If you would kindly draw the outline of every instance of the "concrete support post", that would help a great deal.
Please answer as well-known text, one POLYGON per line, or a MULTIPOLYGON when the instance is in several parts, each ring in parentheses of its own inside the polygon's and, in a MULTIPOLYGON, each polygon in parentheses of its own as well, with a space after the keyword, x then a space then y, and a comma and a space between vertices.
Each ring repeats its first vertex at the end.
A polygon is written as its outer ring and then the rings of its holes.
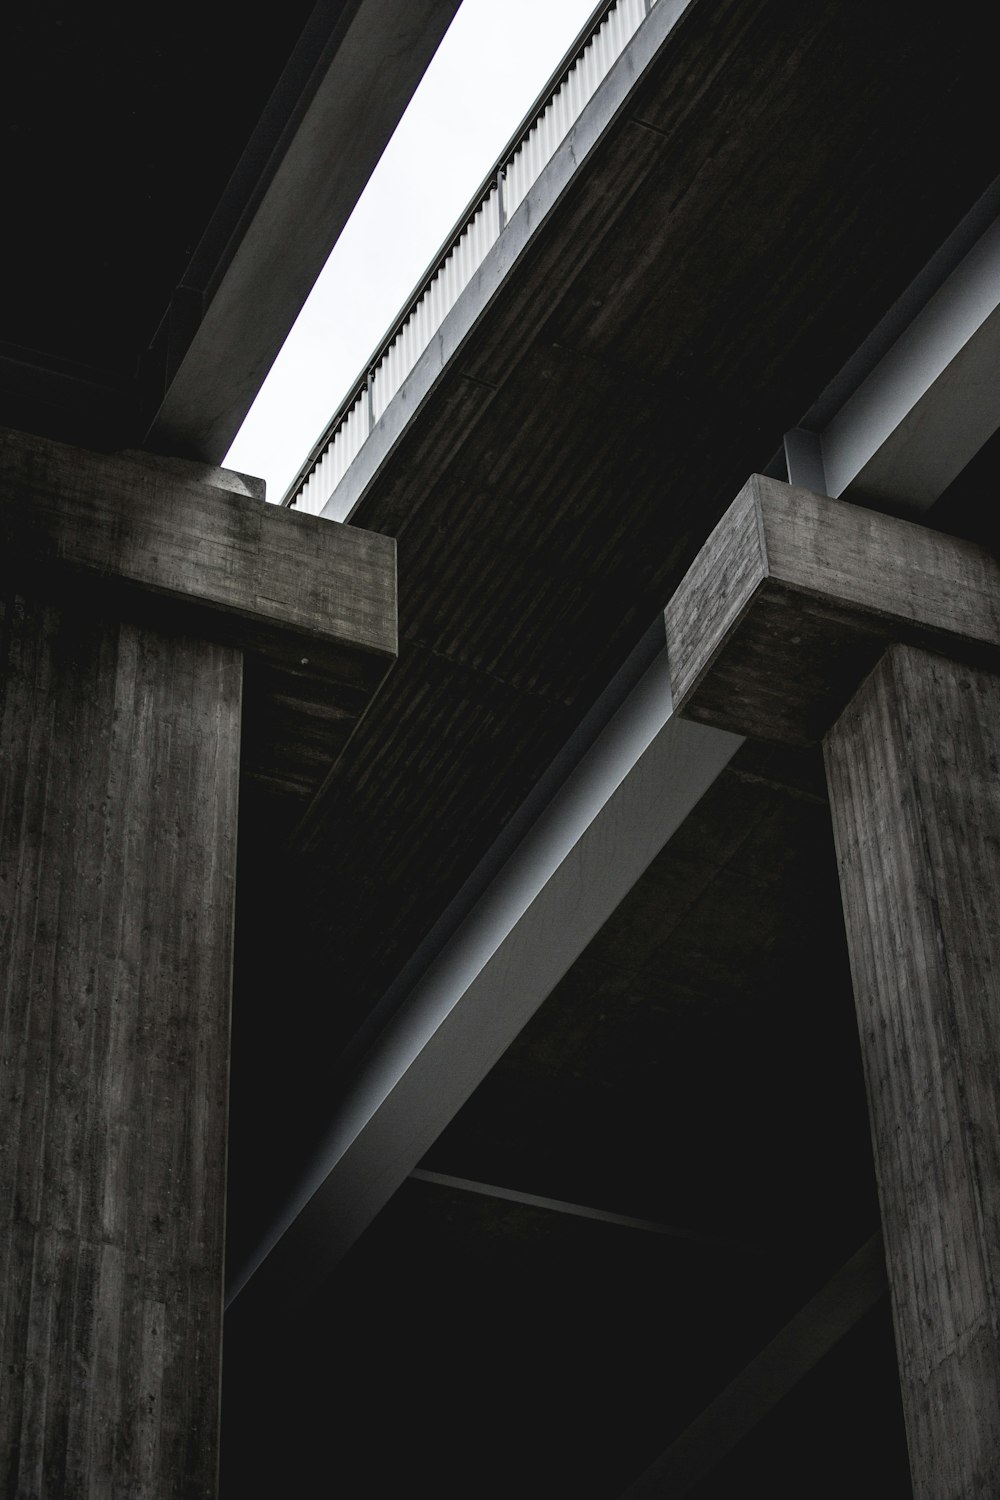
POLYGON ((929 1500, 968 1500, 1000 1494, 1000 906, 1000 678, 917 648, 891 646, 828 735, 824 747, 869 1102, 915 1496, 929 1500))
POLYGON ((230 1001, 242 670, 240 649, 123 623, 79 603, 59 607, 8 594, 3 600, 0 825, 0 981, 3 993, 0 1170, 5 1206, 0 1244, 1 1494, 11 1497, 209 1497, 216 1487, 230 1001))
POLYGON ((1000 1493, 1000 904, 1000 563, 977 545, 755 475, 709 538, 665 612, 675 707, 682 714, 731 731, 787 744, 824 744, 871 1117, 915 1494, 922 1500, 985 1500, 1000 1493))
POLYGON ((391 540, 275 508, 202 477, 201 468, 136 455, 110 458, 15 433, 0 434, 0 1500, 208 1500, 216 1494, 230 1013, 238 800, 251 809, 252 826, 241 826, 241 877, 257 890, 276 843, 302 816, 395 658, 395 555, 391 540))

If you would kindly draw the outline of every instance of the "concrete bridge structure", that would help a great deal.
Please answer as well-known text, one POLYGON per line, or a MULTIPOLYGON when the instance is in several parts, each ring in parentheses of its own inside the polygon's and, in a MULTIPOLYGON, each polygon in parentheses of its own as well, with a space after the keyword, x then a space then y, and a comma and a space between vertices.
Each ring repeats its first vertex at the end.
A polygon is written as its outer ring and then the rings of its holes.
MULTIPOLYGON (((324 432, 284 511, 237 494, 200 430, 147 405, 139 427, 87 432, 83 402, 67 399, 63 427, 23 395, 3 462, 7 632, 5 859, 18 885, 7 945, 8 1114, 15 1193, 5 1305, 11 1390, 4 1470, 10 1495, 212 1494, 229 965, 233 964, 222 1493, 675 1496, 993 1496, 1000 1483, 997 1316, 999 856, 997 467, 1000 204, 988 16, 816 0, 659 0, 636 7, 574 119, 508 213, 497 179, 471 208, 476 254, 401 364, 408 309, 333 425, 353 432, 350 462, 336 463, 324 432)), ((225 376, 175 393, 170 410, 199 412, 225 376)), ((203 342, 219 369, 245 318, 203 342)), ((374 13, 365 47, 399 56, 374 13)))

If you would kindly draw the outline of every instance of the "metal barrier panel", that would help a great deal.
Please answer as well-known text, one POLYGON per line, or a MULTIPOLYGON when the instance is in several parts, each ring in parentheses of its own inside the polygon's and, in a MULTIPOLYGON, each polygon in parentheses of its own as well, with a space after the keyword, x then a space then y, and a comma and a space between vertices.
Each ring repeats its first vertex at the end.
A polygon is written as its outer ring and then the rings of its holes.
POLYGON ((434 271, 423 282, 329 429, 305 476, 282 502, 312 513, 321 512, 377 422, 412 370, 509 221, 657 0, 613 0, 569 66, 535 109, 531 123, 519 135, 517 143, 499 163, 477 208, 450 240, 434 271))
POLYGON ((367 387, 362 387, 342 419, 332 440, 328 442, 320 458, 295 501, 296 507, 312 514, 320 513, 369 434, 370 428, 367 387))
POLYGON ((375 366, 372 390, 372 407, 374 420, 378 420, 484 259, 500 232, 500 201, 498 187, 494 185, 460 235, 375 366))

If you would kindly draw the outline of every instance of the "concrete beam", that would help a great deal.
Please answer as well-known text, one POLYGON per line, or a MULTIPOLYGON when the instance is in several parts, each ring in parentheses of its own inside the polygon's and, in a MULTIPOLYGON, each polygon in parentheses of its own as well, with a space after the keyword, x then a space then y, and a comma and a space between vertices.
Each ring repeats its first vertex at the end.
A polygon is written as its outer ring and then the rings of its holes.
POLYGON ((251 170, 265 182, 231 235, 237 243, 214 248, 204 269, 205 247, 200 247, 179 293, 206 305, 170 377, 145 439, 150 447, 215 464, 222 461, 292 325, 458 7, 459 0, 357 0, 340 14, 333 33, 324 40, 321 29, 329 24, 319 6, 309 26, 320 29, 319 42, 307 31, 304 59, 293 59, 289 82, 296 106, 303 92, 309 101, 304 112, 297 108, 277 143, 264 139, 270 160, 261 171, 258 142, 247 151, 251 170), (312 64, 306 81, 294 75, 307 62, 312 64), (315 62, 308 50, 320 46, 315 62))
POLYGON ((732 757, 741 742, 737 736, 679 721, 672 712, 666 656, 661 651, 633 691, 504 865, 482 897, 381 1034, 341 1101, 321 1152, 266 1242, 233 1279, 229 1306, 237 1316, 252 1316, 256 1305, 279 1310, 304 1299, 354 1243, 515 1037, 732 757))
POLYGON ((1000 223, 993 223, 916 315, 872 371, 828 423, 819 438, 825 484, 816 486, 834 497, 847 496, 917 511, 928 509, 1000 425, 1000 223))

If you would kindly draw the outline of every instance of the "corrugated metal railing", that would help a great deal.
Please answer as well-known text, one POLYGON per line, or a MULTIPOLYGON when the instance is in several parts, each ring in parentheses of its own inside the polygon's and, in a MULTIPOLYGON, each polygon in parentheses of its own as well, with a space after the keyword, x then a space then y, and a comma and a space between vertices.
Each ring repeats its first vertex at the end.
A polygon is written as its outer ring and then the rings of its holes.
POLYGON ((282 503, 313 513, 320 513, 372 430, 512 216, 657 0, 606 0, 598 8, 544 94, 538 101, 438 256, 308 458, 282 503))

